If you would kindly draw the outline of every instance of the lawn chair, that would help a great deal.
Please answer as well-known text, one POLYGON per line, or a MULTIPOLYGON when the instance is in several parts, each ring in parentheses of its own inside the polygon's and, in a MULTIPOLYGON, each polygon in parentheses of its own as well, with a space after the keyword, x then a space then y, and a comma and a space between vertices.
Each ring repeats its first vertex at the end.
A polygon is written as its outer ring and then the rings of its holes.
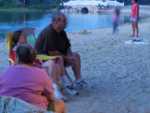
POLYGON ((52 111, 48 111, 37 107, 20 99, 13 97, 4 96, 0 96, 0 113, 53 113, 52 111))
MULTIPOLYGON (((11 44, 12 46, 12 38, 13 32, 8 32, 7 37, 7 46, 9 53, 9 59, 8 57, 9 64, 15 64, 14 58, 15 60, 16 54, 12 51, 10 49, 11 44)), ((24 28, 22 29, 25 34, 26 34, 28 38, 27 39, 30 45, 34 46, 34 44, 36 40, 35 32, 33 31, 36 29, 32 28, 24 28)))

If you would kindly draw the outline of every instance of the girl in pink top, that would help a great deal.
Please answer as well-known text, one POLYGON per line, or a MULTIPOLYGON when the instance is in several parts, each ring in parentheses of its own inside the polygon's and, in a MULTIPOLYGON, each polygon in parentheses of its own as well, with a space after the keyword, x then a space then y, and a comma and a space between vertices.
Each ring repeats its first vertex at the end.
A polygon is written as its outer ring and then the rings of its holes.
POLYGON ((132 36, 134 37, 138 37, 139 35, 138 21, 139 17, 139 6, 137 2, 137 0, 132 0, 131 14, 132 30, 132 36))

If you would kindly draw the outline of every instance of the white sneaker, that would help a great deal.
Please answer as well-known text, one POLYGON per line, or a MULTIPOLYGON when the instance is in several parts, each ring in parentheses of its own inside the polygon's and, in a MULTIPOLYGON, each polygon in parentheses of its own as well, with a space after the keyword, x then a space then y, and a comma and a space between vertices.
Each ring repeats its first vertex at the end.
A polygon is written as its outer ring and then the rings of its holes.
POLYGON ((87 87, 88 84, 85 80, 81 79, 79 80, 77 80, 73 85, 74 88, 77 89, 81 89, 87 87))
POLYGON ((73 83, 68 79, 67 75, 63 75, 61 78, 61 81, 64 86, 69 86, 73 83))
POLYGON ((70 86, 66 86, 64 89, 64 91, 68 94, 72 96, 79 95, 79 92, 72 87, 70 86))

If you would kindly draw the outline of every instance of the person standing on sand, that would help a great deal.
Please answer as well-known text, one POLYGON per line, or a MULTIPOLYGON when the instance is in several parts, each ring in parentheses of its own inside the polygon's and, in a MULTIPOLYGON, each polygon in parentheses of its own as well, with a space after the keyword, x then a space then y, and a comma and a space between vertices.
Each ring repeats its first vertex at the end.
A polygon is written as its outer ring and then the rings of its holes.
MULTIPOLYGON (((66 28, 67 24, 67 18, 63 13, 59 12, 54 15, 53 14, 52 22, 40 33, 36 42, 35 47, 38 53, 40 54, 44 54, 52 56, 58 55, 62 57, 63 59, 64 67, 71 66, 74 73, 75 79, 74 83, 73 85, 77 88, 82 88, 86 84, 85 80, 82 79, 81 74, 81 64, 80 55, 77 53, 72 51, 71 48, 71 44, 69 39, 68 38, 66 31, 64 29, 66 28)), ((64 78, 66 76, 63 76, 63 80, 64 78)), ((65 86, 68 87, 68 84, 65 86)))
POLYGON ((117 32, 115 31, 118 31, 119 24, 120 14, 120 8, 119 7, 115 7, 113 13, 112 17, 113 29, 113 34, 117 32))
POLYGON ((134 39, 135 41, 137 38, 138 36, 139 38, 139 29, 138 25, 139 17, 139 7, 138 0, 132 0, 131 3, 132 1, 131 11, 131 15, 132 29, 132 37, 136 38, 134 39))

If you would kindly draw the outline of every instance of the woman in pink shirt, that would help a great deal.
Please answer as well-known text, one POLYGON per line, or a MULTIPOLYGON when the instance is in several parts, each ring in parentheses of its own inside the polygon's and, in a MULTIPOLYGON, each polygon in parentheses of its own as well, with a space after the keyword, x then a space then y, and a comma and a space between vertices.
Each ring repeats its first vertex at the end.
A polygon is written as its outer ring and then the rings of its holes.
POLYGON ((26 44, 23 44, 18 46, 16 51, 17 59, 17 64, 10 66, 6 71, 6 72, 1 75, 0 82, 0 95, 3 96, 10 96, 19 98, 38 107, 45 109, 47 109, 49 104, 55 103, 54 104, 55 110, 60 112, 56 112, 58 113, 64 113, 64 103, 60 100, 56 100, 53 95, 53 90, 51 81, 44 69, 39 68, 35 67, 32 65, 34 60, 35 60, 34 50, 30 46, 26 44), (61 108, 57 108, 60 107, 61 105, 61 108))
MULTIPOLYGON (((132 37, 138 37, 139 35, 138 21, 139 17, 139 6, 137 2, 137 0, 132 0, 131 14, 132 30, 132 37)), ((135 40, 136 40, 136 39, 135 38, 135 40)))

